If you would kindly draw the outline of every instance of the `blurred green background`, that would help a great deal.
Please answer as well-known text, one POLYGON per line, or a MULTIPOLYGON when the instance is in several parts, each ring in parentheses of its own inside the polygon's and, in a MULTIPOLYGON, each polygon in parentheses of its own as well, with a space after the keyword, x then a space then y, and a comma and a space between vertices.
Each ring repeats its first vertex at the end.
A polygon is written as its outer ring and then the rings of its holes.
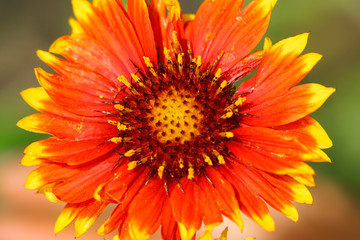
MULTIPOLYGON (((332 164, 325 163, 313 164, 319 176, 328 176, 337 182, 358 201, 360 200, 360 59, 360 0, 279 0, 274 10, 266 36, 270 37, 274 43, 282 39, 305 32, 311 32, 306 52, 317 52, 323 54, 323 58, 310 74, 306 77, 305 82, 315 82, 338 89, 332 97, 313 115, 325 129, 334 143, 334 147, 326 151, 332 160, 332 164)), ((19 92, 25 88, 39 86, 33 72, 33 67, 44 66, 37 58, 35 53, 37 49, 47 50, 53 41, 62 35, 70 33, 70 28, 67 23, 69 16, 73 16, 70 0, 14 0, 10 1, 0 1, 0 122, 0 155, 5 156, 10 152, 20 152, 30 143, 45 136, 24 131, 16 127, 16 121, 34 112, 21 98, 19 92)), ((190 12, 194 13, 202 1, 198 0, 180 1, 184 12, 190 12)), ((12 161, 19 162, 21 157, 19 153, 19 159, 1 157, 0 167, 7 162, 12 161)))

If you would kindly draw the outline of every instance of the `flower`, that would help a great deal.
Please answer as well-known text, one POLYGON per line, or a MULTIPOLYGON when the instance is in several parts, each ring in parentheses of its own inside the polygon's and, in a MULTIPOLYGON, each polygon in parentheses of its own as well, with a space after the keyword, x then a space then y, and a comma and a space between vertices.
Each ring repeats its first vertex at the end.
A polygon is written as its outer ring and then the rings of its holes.
POLYGON ((51 137, 33 143, 26 148, 22 164, 39 166, 28 177, 25 184, 28 189, 36 189, 51 201, 67 203, 55 225, 55 232, 59 232, 75 220, 76 237, 85 233, 108 204, 117 204, 111 215, 98 230, 99 235, 105 235, 118 228, 118 233, 114 239, 148 239, 160 226, 163 239, 192 239, 203 223, 209 232, 227 217, 244 229, 240 211, 269 231, 274 230, 274 223, 269 213, 268 205, 296 221, 299 216, 292 202, 311 203, 313 198, 305 186, 314 186, 314 170, 304 162, 331 161, 321 149, 330 147, 332 143, 323 129, 309 114, 317 110, 335 90, 318 84, 297 85, 322 57, 316 53, 301 54, 307 42, 308 34, 303 34, 280 41, 273 45, 266 37, 263 50, 250 53, 259 42, 266 31, 275 0, 255 0, 242 9, 243 1, 223 0, 205 1, 195 15, 182 13, 177 0, 129 1, 126 11, 120 0, 72 0, 76 20, 70 19, 72 33, 55 41, 48 52, 38 51, 38 57, 57 73, 50 73, 36 67, 35 72, 41 87, 27 89, 21 93, 25 101, 40 112, 19 120, 18 126, 30 131, 51 134, 51 137), (235 84, 256 68, 255 75, 236 88, 235 84))

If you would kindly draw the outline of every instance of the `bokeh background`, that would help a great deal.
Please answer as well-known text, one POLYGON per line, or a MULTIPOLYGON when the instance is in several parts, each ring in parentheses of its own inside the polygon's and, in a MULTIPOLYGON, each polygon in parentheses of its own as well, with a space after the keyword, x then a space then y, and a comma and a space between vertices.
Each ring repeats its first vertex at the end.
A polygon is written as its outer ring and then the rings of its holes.
MULTIPOLYGON (((237 227, 227 221, 216 230, 220 232, 224 227, 229 226, 229 240, 243 239, 251 236, 266 240, 275 239, 279 240, 286 239, 355 239, 360 236, 360 79, 360 0, 279 0, 274 10, 269 28, 266 34, 274 42, 304 32, 311 32, 306 52, 317 52, 323 54, 323 58, 304 81, 309 82, 317 82, 337 89, 334 95, 313 115, 327 131, 335 146, 326 151, 332 160, 332 164, 324 163, 311 165, 317 170, 317 187, 310 190, 314 196, 314 204, 310 206, 297 205, 301 216, 297 224, 277 213, 273 214, 276 221, 276 229, 274 233, 267 233, 246 218, 245 232, 241 233, 237 227)), ((55 236, 52 229, 56 219, 63 205, 50 203, 42 196, 33 191, 25 190, 23 186, 26 176, 32 169, 19 164, 24 147, 30 143, 46 136, 23 131, 15 126, 16 122, 23 117, 34 112, 21 98, 19 92, 24 89, 38 85, 33 72, 33 67, 44 66, 37 58, 35 52, 38 49, 46 50, 54 40, 62 35, 71 33, 67 21, 68 17, 72 15, 71 0, 18 0, 6 1, 0 0, 0 161, 0 240, 66 240, 74 238, 73 226, 55 236)), ((202 0, 180 0, 184 12, 195 12, 202 0)), ((112 236, 100 237, 95 234, 96 227, 92 227, 81 239, 112 239, 112 236)), ((158 234, 151 239, 160 239, 158 234)))

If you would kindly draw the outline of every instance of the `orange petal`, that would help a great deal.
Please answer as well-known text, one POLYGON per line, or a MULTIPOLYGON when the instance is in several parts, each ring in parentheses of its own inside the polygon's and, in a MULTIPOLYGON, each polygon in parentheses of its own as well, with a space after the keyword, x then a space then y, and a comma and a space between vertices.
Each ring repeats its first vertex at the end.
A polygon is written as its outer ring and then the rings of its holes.
POLYGON ((35 142, 31 144, 26 148, 24 152, 25 154, 48 159, 55 162, 64 163, 68 165, 76 165, 85 163, 93 160, 109 152, 116 146, 112 143, 105 143, 108 139, 91 140, 83 141, 70 141, 62 140, 55 138, 48 138, 35 142))
POLYGON ((110 81, 115 85, 119 85, 119 82, 117 81, 117 77, 123 75, 126 77, 130 77, 129 70, 126 65, 122 62, 112 53, 100 44, 93 39, 88 37, 84 35, 74 35, 70 36, 63 36, 57 39, 51 46, 49 51, 53 53, 58 54, 64 56, 67 60, 75 62, 82 68, 95 72, 103 76, 110 81))
POLYGON ((243 1, 216 1, 213 3, 210 1, 205 2, 199 9, 195 19, 193 28, 195 32, 192 35, 190 40, 192 44, 195 56, 202 55, 205 65, 214 61, 218 56, 219 52, 224 51, 224 57, 219 66, 226 72, 229 65, 232 66, 231 62, 237 62, 243 58, 258 44, 266 30, 269 22, 271 11, 276 1, 266 0, 258 0, 252 2, 242 10, 240 11, 243 1))
POLYGON ((94 201, 85 208, 81 210, 77 217, 75 221, 75 225, 76 237, 77 238, 84 234, 94 223, 99 216, 103 211, 108 204, 107 202, 102 202, 94 201))
POLYGON ((250 91, 252 93, 247 95, 247 101, 254 105, 260 104, 265 101, 276 97, 285 92, 298 83, 305 77, 321 58, 321 55, 316 53, 311 53, 298 57, 304 49, 307 42, 308 34, 302 34, 300 35, 283 40, 271 47, 270 40, 265 41, 269 47, 265 47, 265 52, 261 63, 255 75, 255 76, 241 84, 238 90, 238 94, 250 91))
POLYGON ((245 116, 243 120, 242 120, 244 124, 260 126, 277 126, 287 124, 302 118, 317 110, 335 90, 334 88, 328 88, 318 84, 304 84, 291 88, 289 91, 282 95, 250 108, 250 110, 246 112, 257 117, 249 116, 245 116))
POLYGON ((55 224, 54 231, 56 233, 58 233, 65 229, 78 215, 83 208, 87 206, 88 203, 72 204, 68 203, 64 208, 60 214, 55 224))
POLYGON ((163 213, 161 217, 161 234, 163 239, 170 239, 177 240, 181 240, 181 238, 178 225, 174 218, 171 208, 171 206, 170 201, 166 201, 165 205, 164 206, 163 213))
POLYGON ((41 133, 46 133, 51 134, 61 139, 77 140, 105 139, 103 138, 109 139, 117 134, 116 126, 113 126, 107 123, 102 123, 80 122, 62 118, 55 115, 44 113, 37 113, 26 117, 20 120, 17 124, 19 127, 29 131, 41 133))
POLYGON ((149 16, 148 6, 145 0, 138 0, 134 1, 128 1, 128 8, 127 8, 129 16, 133 24, 135 29, 138 36, 144 52, 144 56, 149 57, 154 66, 157 66, 157 53, 154 36, 154 32, 153 32, 149 16))
POLYGON ((142 188, 133 200, 130 205, 129 210, 129 232, 130 236, 134 239, 144 240, 149 238, 160 226, 160 218, 162 214, 163 205, 167 199, 163 183, 160 179, 152 179, 147 185, 142 188))
MULTIPOLYGON (((241 230, 244 228, 244 224, 239 210, 240 210, 239 203, 235 196, 235 192, 233 187, 223 174, 215 169, 211 168, 207 168, 206 174, 209 178, 213 186, 208 185, 207 190, 214 200, 220 212, 235 223, 241 230)), ((211 224, 216 224, 216 222, 212 222, 211 224)))
POLYGON ((74 15, 88 36, 96 40, 116 56, 125 64, 130 73, 136 71, 129 59, 131 59, 137 66, 142 67, 141 57, 144 56, 140 43, 133 26, 131 22, 127 17, 124 7, 116 2, 115 0, 102 1, 96 1, 96 6, 85 0, 72 0, 74 15))
POLYGON ((99 185, 105 183, 114 177, 115 172, 112 170, 116 163, 119 157, 117 153, 113 153, 109 156, 105 155, 97 162, 93 164, 88 164, 84 166, 74 169, 71 167, 67 167, 69 172, 73 172, 72 176, 64 179, 65 181, 60 182, 53 187, 53 193, 61 200, 67 202, 77 203, 89 200, 94 198, 94 194, 97 189, 99 185))
POLYGON ((192 181, 185 177, 180 180, 180 182, 182 189, 178 186, 174 186, 170 196, 170 201, 173 215, 176 222, 178 222, 179 232, 180 230, 181 239, 191 240, 195 234, 197 230, 201 227, 202 219, 201 204, 199 196, 199 189, 197 185, 192 181))
MULTIPOLYGON (((241 211, 245 214, 252 219, 267 231, 274 231, 274 222, 271 217, 268 209, 266 205, 262 199, 254 194, 248 184, 242 177, 233 171, 233 169, 224 169, 223 172, 224 177, 231 183, 236 191, 236 195, 238 199, 241 211)), ((228 164, 225 166, 229 168, 228 164)))
POLYGON ((114 101, 114 97, 118 92, 118 88, 112 85, 109 80, 93 72, 89 71, 74 63, 58 59, 51 54, 43 51, 37 51, 42 60, 56 70, 60 75, 48 73, 40 68, 36 68, 35 71, 36 77, 47 93, 57 104, 68 111, 84 116, 105 116, 100 110, 110 112, 114 112, 113 105, 105 103, 114 101))

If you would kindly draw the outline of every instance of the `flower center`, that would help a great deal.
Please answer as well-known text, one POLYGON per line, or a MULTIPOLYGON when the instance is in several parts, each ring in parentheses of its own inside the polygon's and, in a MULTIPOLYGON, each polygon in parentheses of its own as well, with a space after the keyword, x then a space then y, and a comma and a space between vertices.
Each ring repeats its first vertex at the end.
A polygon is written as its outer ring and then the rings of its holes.
POLYGON ((200 107, 195 101, 195 97, 183 90, 177 92, 173 87, 164 92, 155 100, 153 108, 149 116, 153 120, 150 125, 153 128, 154 134, 161 143, 168 143, 175 142, 183 144, 185 141, 189 141, 194 137, 200 135, 199 129, 200 121, 203 117, 200 111, 200 107))
POLYGON ((165 49, 164 53, 168 64, 159 64, 155 70, 149 58, 143 57, 149 71, 143 72, 138 68, 137 74, 132 74, 129 82, 123 75, 118 78, 123 84, 113 102, 114 106, 120 112, 114 116, 118 119, 109 121, 109 123, 117 126, 119 135, 109 140, 117 144, 115 150, 119 152, 121 156, 117 164, 127 161, 129 171, 140 166, 148 169, 149 180, 154 177, 164 178, 164 184, 168 180, 178 181, 185 176, 191 179, 200 174, 205 174, 204 168, 225 164, 227 158, 231 157, 226 142, 234 136, 231 130, 238 127, 241 120, 240 110, 246 98, 242 96, 233 97, 233 86, 224 80, 221 81, 221 68, 216 69, 216 63, 204 70, 201 70, 201 57, 193 59, 189 56, 185 57, 183 53, 172 52, 174 56, 170 57, 169 50, 165 49))

